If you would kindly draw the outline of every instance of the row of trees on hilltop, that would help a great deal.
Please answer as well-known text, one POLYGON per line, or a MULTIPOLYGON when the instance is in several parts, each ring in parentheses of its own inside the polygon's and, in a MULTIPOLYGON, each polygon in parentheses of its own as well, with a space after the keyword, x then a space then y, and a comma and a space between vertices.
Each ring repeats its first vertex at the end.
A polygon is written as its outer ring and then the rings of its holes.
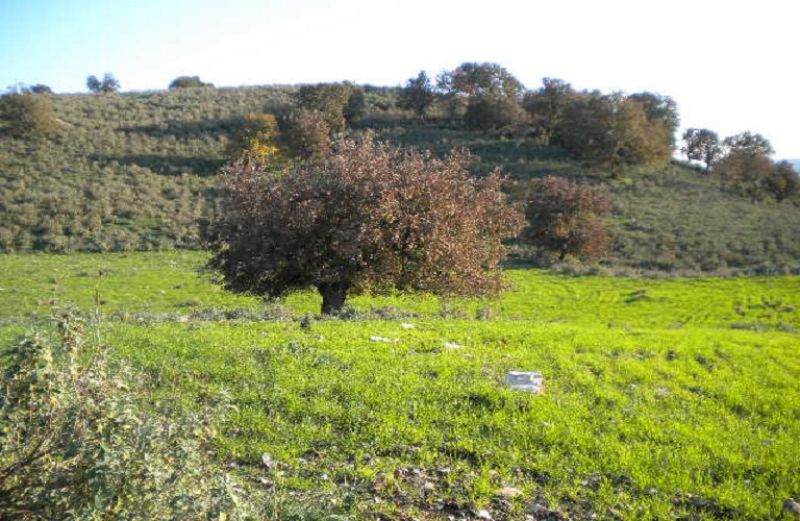
POLYGON ((689 160, 704 163, 704 174, 717 173, 723 188, 727 183, 754 202, 769 196, 780 202, 800 191, 800 178, 792 165, 788 161, 774 162, 769 157, 774 151, 768 139, 757 133, 745 132, 727 137, 720 141, 718 134, 712 130, 693 128, 684 133, 682 151, 689 160))
POLYGON ((434 106, 440 106, 452 117, 462 119, 466 128, 485 131, 502 131, 531 136, 544 145, 557 145, 580 160, 610 169, 615 175, 628 166, 662 167, 669 161, 675 145, 674 135, 679 123, 677 106, 671 98, 646 92, 626 96, 620 93, 604 94, 599 92, 577 91, 562 80, 545 78, 541 88, 528 92, 522 83, 501 66, 493 63, 464 63, 455 69, 441 74, 435 85, 424 71, 406 83, 399 94, 399 107, 413 111, 422 121, 434 106))
MULTIPOLYGON (((111 73, 105 73, 102 78, 92 75, 88 76, 86 80, 86 86, 89 91, 95 93, 110 93, 119 92, 121 85, 118 79, 111 73)), ((198 76, 179 76, 172 81, 169 85, 170 90, 186 88, 210 88, 214 86, 212 83, 203 82, 198 76)), ((27 93, 36 94, 52 94, 53 92, 49 86, 44 84, 36 84, 27 87, 23 86, 15 87, 15 90, 23 90, 27 93)))
MULTIPOLYGON (((677 105, 670 97, 648 92, 626 95, 618 92, 606 94, 596 91, 576 91, 570 84, 558 79, 546 78, 539 89, 529 91, 507 70, 495 63, 465 63, 450 71, 443 72, 434 83, 424 71, 408 81, 399 94, 399 107, 413 111, 421 121, 435 107, 445 110, 451 117, 461 118, 465 127, 478 130, 510 132, 531 137, 543 145, 558 146, 580 161, 608 169, 614 177, 631 167, 663 168, 671 160, 676 148, 675 134, 680 122, 677 105)), ((753 201, 771 197, 780 202, 800 190, 798 174, 788 162, 773 163, 768 156, 773 152, 769 141, 758 134, 747 132, 720 141, 716 133, 707 129, 689 129, 684 135, 683 151, 690 160, 704 162, 706 174, 713 168, 721 177, 721 186, 735 189, 753 201)))

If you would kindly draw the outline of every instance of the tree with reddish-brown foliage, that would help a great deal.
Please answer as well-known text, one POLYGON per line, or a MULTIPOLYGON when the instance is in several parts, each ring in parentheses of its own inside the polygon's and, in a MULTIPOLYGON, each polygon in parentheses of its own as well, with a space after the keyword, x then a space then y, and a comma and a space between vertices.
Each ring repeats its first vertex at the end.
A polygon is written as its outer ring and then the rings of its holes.
POLYGON ((571 255, 590 261, 599 260, 607 253, 610 241, 609 235, 602 222, 602 218, 608 214, 611 206, 608 194, 602 189, 577 183, 561 177, 549 176, 532 182, 527 199, 526 214, 529 225, 523 237, 525 241, 562 260, 571 255))
POLYGON ((226 211, 212 229, 212 247, 217 251, 209 265, 222 273, 227 289, 275 298, 294 290, 315 287, 323 297, 322 314, 339 312, 348 295, 361 291, 415 290, 444 295, 471 295, 495 292, 503 287, 499 265, 505 254, 503 240, 515 237, 523 227, 522 215, 508 205, 501 189, 503 180, 497 172, 481 179, 471 175, 468 168, 473 160, 466 151, 454 151, 442 160, 427 152, 401 150, 366 139, 342 142, 324 161, 296 164, 288 170, 274 171, 255 162, 239 161, 226 168, 224 186, 228 195, 226 211))

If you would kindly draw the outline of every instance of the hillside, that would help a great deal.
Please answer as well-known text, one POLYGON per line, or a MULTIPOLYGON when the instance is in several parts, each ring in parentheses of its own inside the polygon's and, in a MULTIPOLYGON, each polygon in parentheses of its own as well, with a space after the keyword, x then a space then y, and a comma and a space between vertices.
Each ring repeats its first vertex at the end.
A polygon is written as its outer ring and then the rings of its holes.
MULTIPOLYGON (((257 87, 226 89, 195 89, 114 95, 52 95, 52 102, 64 129, 52 139, 31 142, 0 136, 0 251, 122 251, 199 247, 199 220, 211 218, 218 206, 216 170, 225 162, 223 152, 239 116, 247 112, 264 112, 291 103, 292 87, 257 87)), ((663 171, 640 173, 630 179, 612 182, 606 173, 587 169, 568 159, 558 149, 537 147, 523 140, 501 139, 443 124, 419 125, 411 115, 394 110, 395 90, 367 88, 368 115, 360 126, 374 128, 381 139, 443 152, 454 146, 467 146, 480 157, 479 172, 499 166, 512 177, 522 179, 549 174, 573 176, 610 186, 614 199, 614 213, 608 223, 614 239, 613 254, 602 264, 611 269, 682 271, 744 271, 767 272, 800 269, 800 209, 795 201, 751 203, 736 194, 721 191, 717 179, 708 178, 678 163, 663 171)))

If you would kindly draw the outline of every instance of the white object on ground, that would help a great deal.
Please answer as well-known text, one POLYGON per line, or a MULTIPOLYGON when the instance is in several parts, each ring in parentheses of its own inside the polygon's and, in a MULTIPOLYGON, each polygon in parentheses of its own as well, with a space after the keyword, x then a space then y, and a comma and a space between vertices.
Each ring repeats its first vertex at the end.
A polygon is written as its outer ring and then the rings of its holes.
POLYGON ((463 348, 464 346, 457 343, 451 342, 445 342, 444 345, 446 348, 451 349, 456 349, 463 348))
POLYGON ((397 338, 391 339, 386 337, 376 336, 370 336, 370 341, 376 342, 393 343, 399 343, 401 339, 397 338))
POLYGON ((415 325, 411 323, 402 323, 401 326, 404 329, 411 329, 415 328, 415 325))
POLYGON ((540 371, 508 371, 506 379, 506 383, 512 388, 518 390, 535 394, 544 394, 544 379, 540 371))
POLYGON ((513 498, 518 496, 522 494, 520 490, 514 487, 504 487, 500 489, 499 494, 504 497, 509 498, 513 498))

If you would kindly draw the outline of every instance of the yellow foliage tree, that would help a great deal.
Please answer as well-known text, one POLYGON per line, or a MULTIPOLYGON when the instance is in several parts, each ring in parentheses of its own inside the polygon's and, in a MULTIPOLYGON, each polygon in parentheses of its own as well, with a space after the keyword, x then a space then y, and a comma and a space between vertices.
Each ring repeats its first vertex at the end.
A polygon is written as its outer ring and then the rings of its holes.
POLYGON ((282 154, 278 145, 279 131, 277 120, 273 114, 247 113, 242 118, 241 127, 228 146, 226 154, 236 160, 245 154, 249 154, 253 158, 263 161, 270 162, 280 159, 282 154))

